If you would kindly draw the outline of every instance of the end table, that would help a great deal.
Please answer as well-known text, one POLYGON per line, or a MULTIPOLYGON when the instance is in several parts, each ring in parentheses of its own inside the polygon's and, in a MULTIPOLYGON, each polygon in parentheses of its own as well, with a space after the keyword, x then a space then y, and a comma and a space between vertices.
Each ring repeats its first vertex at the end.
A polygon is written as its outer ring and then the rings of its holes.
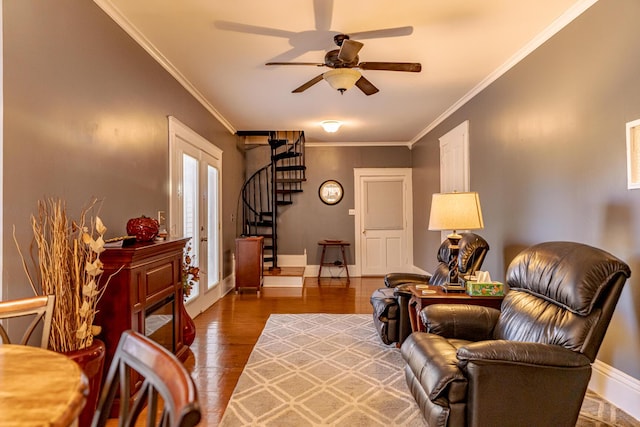
POLYGON ((409 303, 409 315, 412 331, 425 331, 425 327, 419 319, 419 313, 425 307, 432 304, 459 304, 478 305, 500 309, 504 296, 471 296, 465 293, 460 293, 446 292, 442 287, 438 286, 428 285, 426 289, 418 288, 414 285, 408 285, 407 288, 412 294, 409 303))

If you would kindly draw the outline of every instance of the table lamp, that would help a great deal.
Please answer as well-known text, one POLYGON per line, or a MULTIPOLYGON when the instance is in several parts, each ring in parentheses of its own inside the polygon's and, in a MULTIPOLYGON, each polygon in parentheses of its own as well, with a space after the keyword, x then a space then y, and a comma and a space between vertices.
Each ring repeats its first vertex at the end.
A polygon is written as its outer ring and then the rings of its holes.
POLYGON ((428 229, 437 231, 448 230, 453 232, 447 236, 450 243, 450 254, 449 267, 450 271, 449 282, 449 288, 458 284, 458 268, 457 257, 459 248, 458 243, 462 236, 456 232, 462 230, 482 229, 484 226, 478 192, 453 192, 451 193, 433 193, 428 229))

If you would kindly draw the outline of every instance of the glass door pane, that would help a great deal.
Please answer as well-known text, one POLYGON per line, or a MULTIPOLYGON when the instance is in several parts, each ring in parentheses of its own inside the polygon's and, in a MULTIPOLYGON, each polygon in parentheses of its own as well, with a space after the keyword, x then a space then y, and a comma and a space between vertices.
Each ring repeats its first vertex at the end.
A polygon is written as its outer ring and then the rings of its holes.
MULTIPOLYGON (((183 196, 183 233, 184 237, 191 237, 191 241, 186 245, 191 247, 191 256, 195 261, 195 265, 199 265, 199 231, 200 227, 198 214, 199 210, 198 201, 198 175, 199 161, 193 157, 183 153, 183 174, 182 178, 183 196)), ((198 286, 193 286, 188 301, 196 298, 199 294, 198 286)))
POLYGON ((219 252, 218 202, 218 170, 213 166, 207 163, 207 219, 208 225, 206 229, 207 233, 207 289, 210 289, 218 284, 220 275, 219 272, 219 252))

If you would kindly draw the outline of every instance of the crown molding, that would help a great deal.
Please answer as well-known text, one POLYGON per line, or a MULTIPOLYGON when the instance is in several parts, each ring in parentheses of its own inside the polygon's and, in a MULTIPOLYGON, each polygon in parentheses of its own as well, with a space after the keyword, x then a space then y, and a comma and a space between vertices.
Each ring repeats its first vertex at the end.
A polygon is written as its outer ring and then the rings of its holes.
POLYGON ((401 146, 411 148, 408 142, 398 141, 393 141, 389 142, 305 142, 305 147, 378 147, 401 146))
POLYGON ((110 0, 94 0, 94 3, 99 7, 125 31, 130 36, 155 60, 170 74, 200 103, 232 134, 236 134, 236 129, 224 117, 205 97, 151 42, 142 33, 138 28, 134 26, 110 0))
POLYGON ((521 49, 501 66, 490 74, 438 117, 410 141, 407 143, 411 147, 432 130, 483 90, 534 51, 579 16, 599 0, 580 0, 554 21, 544 30, 530 41, 521 49))

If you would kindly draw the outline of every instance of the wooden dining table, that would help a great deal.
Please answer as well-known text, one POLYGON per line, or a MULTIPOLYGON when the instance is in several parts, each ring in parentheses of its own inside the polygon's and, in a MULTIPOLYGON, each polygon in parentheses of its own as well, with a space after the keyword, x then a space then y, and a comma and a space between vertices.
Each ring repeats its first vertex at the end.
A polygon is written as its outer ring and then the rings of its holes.
POLYGON ((88 381, 79 365, 62 354, 36 347, 22 345, 0 344, 0 427, 9 426, 59 426, 64 427, 77 425, 77 419, 84 405, 88 388, 88 381))

